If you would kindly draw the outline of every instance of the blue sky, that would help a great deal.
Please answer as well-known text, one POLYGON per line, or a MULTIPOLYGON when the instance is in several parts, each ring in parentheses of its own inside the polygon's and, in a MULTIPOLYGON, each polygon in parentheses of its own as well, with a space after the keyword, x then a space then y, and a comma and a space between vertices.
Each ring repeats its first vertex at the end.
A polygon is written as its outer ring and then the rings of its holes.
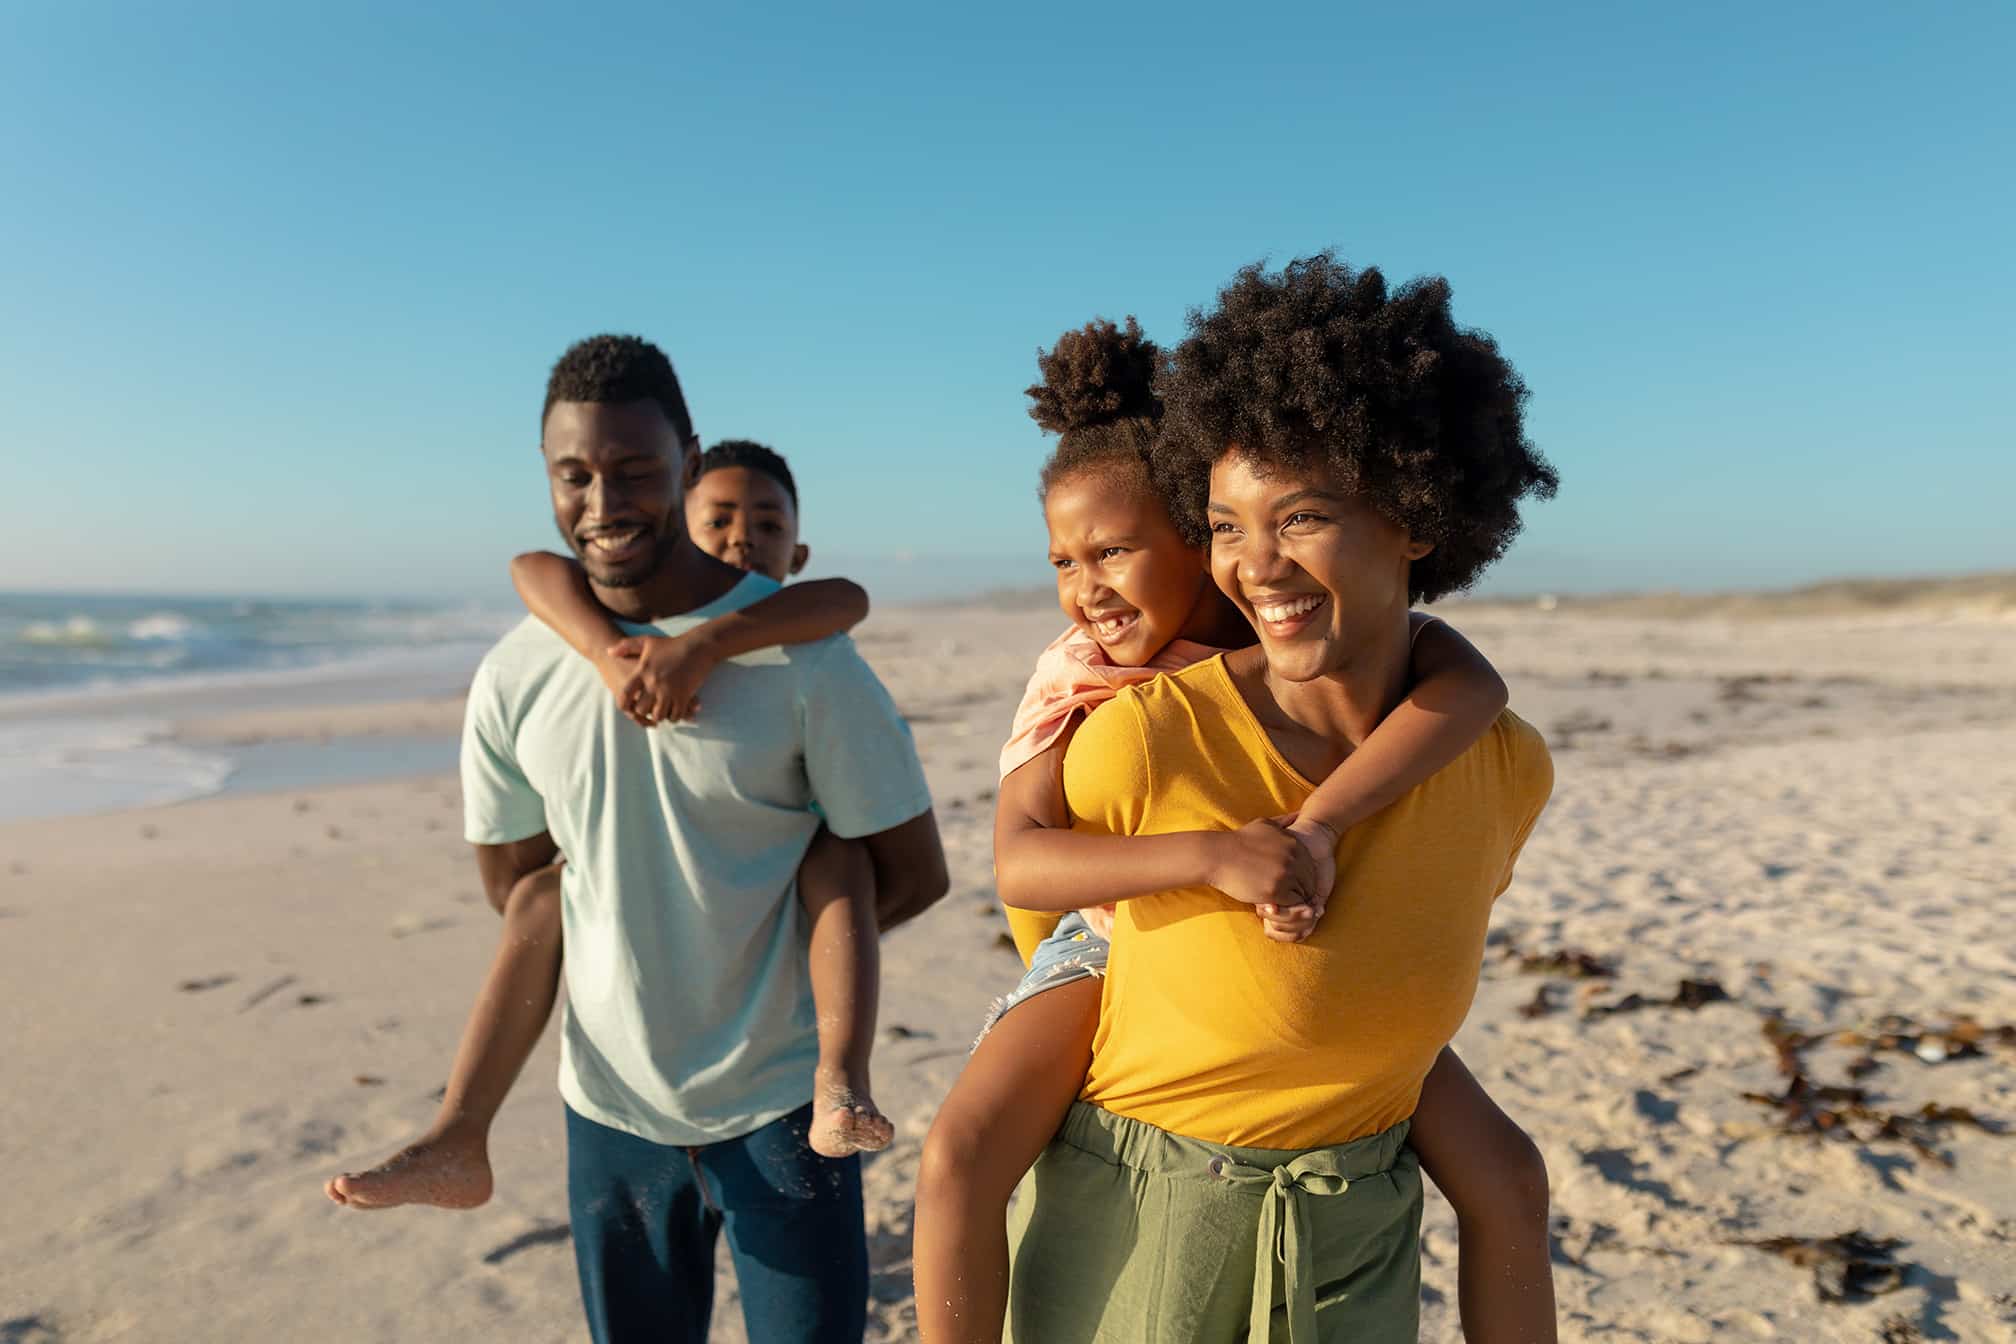
POLYGON ((495 595, 509 553, 553 541, 535 450, 544 372, 571 339, 603 329, 642 331, 674 355, 703 437, 752 436, 778 445, 799 471, 814 555, 889 592, 1046 582, 1033 480, 1047 445, 1023 413, 1035 348, 1093 315, 1135 315, 1164 340, 1241 264, 1336 246, 1351 262, 1451 278, 1459 319, 1491 331, 1531 384, 1530 429, 1564 479, 1486 589, 1763 586, 1852 573, 1920 573, 2016 566, 2011 385, 2016 118, 2002 88, 2016 23, 2009 5, 1436 6, 1033 6, 703 7, 105 4, 0 8, 0 589, 495 595))

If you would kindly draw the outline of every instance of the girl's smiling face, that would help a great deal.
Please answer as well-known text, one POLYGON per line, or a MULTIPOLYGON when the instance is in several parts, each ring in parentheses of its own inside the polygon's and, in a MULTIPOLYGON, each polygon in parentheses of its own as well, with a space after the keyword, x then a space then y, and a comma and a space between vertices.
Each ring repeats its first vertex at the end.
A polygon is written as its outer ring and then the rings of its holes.
POLYGON ((1050 561, 1056 573, 1060 608, 1072 622, 1096 641, 1116 666, 1143 666, 1186 629, 1205 600, 1216 600, 1201 552, 1184 541, 1161 500, 1139 468, 1113 467, 1076 472, 1052 483, 1044 499, 1050 561))

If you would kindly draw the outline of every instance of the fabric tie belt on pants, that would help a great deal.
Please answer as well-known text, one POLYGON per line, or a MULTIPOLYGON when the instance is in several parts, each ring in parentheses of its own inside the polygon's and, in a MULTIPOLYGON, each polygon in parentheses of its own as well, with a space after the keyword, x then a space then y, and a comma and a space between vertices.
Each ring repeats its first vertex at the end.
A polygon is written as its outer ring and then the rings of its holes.
POLYGON ((1271 1169, 1245 1165, 1222 1154, 1212 1158, 1208 1166, 1213 1175, 1236 1188, 1261 1189, 1262 1207, 1256 1251, 1249 1339, 1267 1340, 1277 1265, 1285 1269, 1284 1297, 1287 1311, 1289 1344, 1312 1344, 1316 1341, 1314 1265, 1304 1205, 1306 1196, 1342 1196, 1352 1183, 1340 1170, 1335 1152, 1319 1149, 1271 1169))

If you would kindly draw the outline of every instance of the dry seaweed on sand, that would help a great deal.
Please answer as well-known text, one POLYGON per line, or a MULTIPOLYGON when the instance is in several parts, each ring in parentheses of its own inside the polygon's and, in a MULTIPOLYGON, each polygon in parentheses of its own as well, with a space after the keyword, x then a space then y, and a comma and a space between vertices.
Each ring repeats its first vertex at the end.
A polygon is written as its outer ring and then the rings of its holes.
POLYGON ((1837 1039, 1843 1044, 1861 1046, 1868 1057, 1885 1052, 1909 1053, 1926 1063, 1940 1063, 1950 1060, 1982 1056, 1989 1045, 2016 1046, 2016 1023, 1990 1027, 1969 1016, 1957 1016, 1943 1026, 1930 1026, 1905 1016, 1890 1013, 1863 1030, 1840 1033, 1837 1039))
POLYGON ((1514 948, 1507 954, 1517 959, 1519 972, 1575 979, 1613 979, 1617 973, 1613 961, 1578 948, 1562 948, 1549 953, 1523 953, 1514 948))
POLYGON ((1831 1034, 1827 1032, 1810 1033, 1798 1030, 1780 1016, 1774 1013, 1765 1017, 1761 1025, 1762 1032, 1776 1053, 1779 1072, 1786 1077, 1799 1077, 1805 1073, 1804 1055, 1807 1050, 1827 1040, 1831 1034))
POLYGON ((1753 1092, 1741 1093, 1744 1099, 1776 1110, 1781 1133, 1841 1137, 1857 1142, 1902 1142, 1930 1161, 1951 1167, 1952 1159, 1933 1145, 1953 1126, 1966 1126, 1994 1136, 2007 1136, 2008 1127, 1965 1108, 1929 1102, 1914 1112, 1889 1112, 1873 1106, 1866 1088, 1815 1083, 1802 1072, 1793 1074, 1783 1094, 1776 1096, 1753 1092))
POLYGON ((1558 1011, 1558 1006, 1552 999, 1552 984, 1543 982, 1538 986, 1532 999, 1516 1009, 1521 1016, 1530 1020, 1558 1011))
POLYGON ((1906 1273, 1916 1266, 1896 1260, 1891 1253, 1904 1242, 1893 1238, 1875 1238, 1858 1229, 1825 1238, 1785 1236, 1733 1243, 1770 1251, 1794 1264, 1811 1269, 1818 1296, 1822 1302, 1848 1302, 1887 1293, 1903 1286, 1906 1273))
POLYGON ((1648 1008, 1669 1007, 1694 1011, 1707 1004, 1730 1001, 1732 997, 1719 982, 1712 979, 1682 979, 1673 997, 1664 999, 1648 998, 1635 992, 1609 1003, 1594 1003, 1585 1008, 1585 1015, 1592 1018, 1632 1012, 1648 1008))

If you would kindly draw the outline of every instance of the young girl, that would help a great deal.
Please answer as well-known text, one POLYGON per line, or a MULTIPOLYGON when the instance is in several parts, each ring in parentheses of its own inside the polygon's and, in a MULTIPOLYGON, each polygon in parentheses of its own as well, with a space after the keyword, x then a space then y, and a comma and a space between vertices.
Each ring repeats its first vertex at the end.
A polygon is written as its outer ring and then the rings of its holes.
MULTIPOLYGON (((1120 689, 1252 640, 1252 631, 1211 582, 1198 540, 1181 536, 1147 463, 1159 409, 1151 391, 1158 353, 1131 318, 1124 330, 1102 321, 1065 335, 1039 362, 1045 381, 1030 390, 1033 417, 1061 440, 1041 479, 1060 605, 1074 625, 1041 656, 1002 758, 996 834, 997 882, 1030 972, 1000 1006, 927 1136, 919 1180, 914 1258, 920 1333, 932 1344, 1001 1339, 1007 1300, 1006 1202, 1079 1093, 1090 1059, 1107 947, 1085 914, 1033 914, 1204 885, 1257 907, 1272 937, 1293 942, 1309 933, 1332 883, 1338 833, 1382 809, 1461 754, 1505 707, 1505 687, 1481 656, 1444 623, 1416 617, 1411 694, 1318 789, 1295 819, 1258 820, 1238 830, 1118 838, 1072 833, 1061 787, 1061 759, 1077 723, 1120 689)), ((1552 1288, 1546 1253, 1546 1178, 1537 1150, 1446 1049, 1425 1084, 1411 1135, 1415 1150, 1460 1217, 1462 1313, 1471 1343, 1554 1339, 1552 1288)))
MULTIPOLYGON (((492 1194, 487 1138, 498 1110, 542 1032, 557 996, 561 961, 560 863, 522 878, 507 898, 499 947, 462 1037, 435 1122, 421 1138, 375 1169, 336 1177, 324 1186, 330 1199, 360 1210, 418 1203, 454 1208, 476 1207, 492 1194)), ((722 660, 763 648, 820 639, 849 630, 868 614, 866 592, 843 578, 791 586, 676 637, 626 635, 596 602, 577 563, 556 555, 531 552, 512 561, 512 579, 528 608, 596 666, 623 711, 643 728, 693 717, 705 676, 722 660)), ((840 840, 821 829, 800 865, 797 890, 811 924, 810 964, 820 1051, 809 1143, 827 1157, 887 1147, 894 1129, 872 1101, 869 1078, 879 966, 871 865, 858 843, 840 840)), ((709 450, 687 507, 689 533, 712 555, 782 582, 803 567, 807 553, 799 542, 795 485, 782 458, 763 446, 731 440, 709 450)))

